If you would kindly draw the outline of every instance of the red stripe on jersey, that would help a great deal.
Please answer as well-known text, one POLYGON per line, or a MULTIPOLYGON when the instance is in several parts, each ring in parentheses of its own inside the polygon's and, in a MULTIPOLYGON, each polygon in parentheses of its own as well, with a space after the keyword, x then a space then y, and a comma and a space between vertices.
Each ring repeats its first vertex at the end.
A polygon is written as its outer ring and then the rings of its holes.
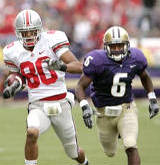
POLYGON ((55 30, 51 30, 46 32, 48 33, 46 34, 53 34, 57 31, 55 30))
POLYGON ((29 26, 30 25, 29 20, 29 14, 27 9, 26 14, 26 26, 29 26))
POLYGON ((57 49, 63 48, 61 47, 65 46, 69 46, 71 44, 67 43, 63 43, 65 44, 61 44, 57 46, 54 48, 53 49, 54 53, 55 51, 56 53, 57 49))
POLYGON ((5 60, 5 64, 10 66, 18 68, 17 67, 17 66, 13 63, 6 61, 5 60))
POLYGON ((7 48, 9 48, 13 46, 14 46, 14 42, 11 42, 8 46, 7 44, 7 48))
POLYGON ((44 98, 40 99, 40 101, 54 101, 64 99, 66 97, 66 93, 62 93, 62 94, 51 96, 44 98))

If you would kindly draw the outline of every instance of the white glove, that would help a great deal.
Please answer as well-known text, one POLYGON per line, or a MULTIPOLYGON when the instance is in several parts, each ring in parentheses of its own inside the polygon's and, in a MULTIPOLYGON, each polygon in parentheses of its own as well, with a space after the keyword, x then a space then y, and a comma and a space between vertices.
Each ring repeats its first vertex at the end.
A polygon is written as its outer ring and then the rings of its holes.
POLYGON ((48 69, 51 70, 59 70, 65 72, 66 72, 67 68, 66 64, 65 64, 60 60, 54 60, 50 58, 46 58, 48 59, 43 60, 43 62, 47 63, 48 69))
POLYGON ((13 84, 12 83, 9 87, 8 84, 8 82, 5 82, 4 87, 3 94, 3 98, 6 99, 14 96, 18 91, 18 89, 20 85, 19 81, 14 81, 13 84))

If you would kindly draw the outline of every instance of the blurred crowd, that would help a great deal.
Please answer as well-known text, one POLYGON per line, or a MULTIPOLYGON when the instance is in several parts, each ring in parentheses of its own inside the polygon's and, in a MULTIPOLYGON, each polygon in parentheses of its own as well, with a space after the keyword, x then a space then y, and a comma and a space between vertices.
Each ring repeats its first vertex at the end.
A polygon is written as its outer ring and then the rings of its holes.
POLYGON ((0 26, 0 68, 1 72, 0 77, 0 81, 2 80, 1 77, 3 77, 3 72, 5 75, 5 68, 3 68, 2 49, 5 45, 16 39, 14 29, 14 20, 18 12, 24 9, 33 9, 37 11, 40 15, 43 22, 43 26, 45 30, 49 29, 60 30, 65 31, 70 41, 71 45, 71 49, 75 54, 80 61, 82 59, 84 54, 92 49, 98 48, 102 48, 102 39, 103 35, 107 28, 113 25, 120 25, 127 29, 129 33, 130 37, 137 38, 140 40, 145 37, 160 37, 160 0, 0 0, 0 9, 1 13, 0 26))
POLYGON ((15 17, 19 11, 23 9, 30 8, 35 10, 42 16, 43 24, 45 29, 57 29, 65 31, 72 45, 72 49, 80 60, 84 53, 94 48, 98 48, 102 47, 102 37, 107 28, 113 25, 121 25, 127 29, 131 37, 149 37, 160 36, 160 18, 159 20, 160 12, 160 4, 158 0, 93 0, 30 0, 0 0, 0 9, 1 13, 0 26, 0 46, 2 47, 6 44, 12 40, 15 40, 14 26, 13 26, 15 17))

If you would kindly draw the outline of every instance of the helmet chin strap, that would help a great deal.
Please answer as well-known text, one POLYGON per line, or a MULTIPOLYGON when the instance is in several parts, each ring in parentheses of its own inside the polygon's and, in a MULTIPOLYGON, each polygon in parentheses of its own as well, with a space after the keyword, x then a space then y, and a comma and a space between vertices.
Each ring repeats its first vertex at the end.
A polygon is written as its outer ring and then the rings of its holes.
POLYGON ((122 55, 117 55, 119 56, 112 55, 112 58, 116 61, 121 61, 122 59, 122 55))
POLYGON ((127 53, 116 55, 112 54, 112 59, 114 59, 116 61, 121 61, 122 60, 127 56, 128 52, 125 52, 127 53))
POLYGON ((40 35, 36 37, 35 37, 31 43, 31 41, 29 42, 30 41, 27 42, 23 41, 23 46, 26 48, 33 48, 39 40, 40 39, 40 35))
POLYGON ((25 43, 26 42, 23 43, 24 47, 31 47, 35 46, 35 42, 25 43))
POLYGON ((121 51, 112 51, 110 52, 111 56, 112 59, 116 61, 120 61, 124 58, 125 54, 124 56, 124 51, 120 50, 121 51))
POLYGON ((118 55, 119 56, 115 55, 112 55, 112 58, 116 61, 120 61, 126 56, 122 54, 118 55))

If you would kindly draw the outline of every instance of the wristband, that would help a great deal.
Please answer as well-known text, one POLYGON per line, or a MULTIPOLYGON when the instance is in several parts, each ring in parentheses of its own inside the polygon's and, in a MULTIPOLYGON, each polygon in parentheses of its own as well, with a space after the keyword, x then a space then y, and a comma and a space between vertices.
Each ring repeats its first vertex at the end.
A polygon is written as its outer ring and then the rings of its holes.
POLYGON ((148 99, 156 99, 156 97, 155 92, 149 92, 148 95, 148 99))
POLYGON ((62 64, 60 70, 61 71, 66 72, 67 68, 67 65, 66 64, 62 64))
POLYGON ((88 101, 84 99, 80 101, 80 105, 81 109, 84 105, 89 105, 88 101))

